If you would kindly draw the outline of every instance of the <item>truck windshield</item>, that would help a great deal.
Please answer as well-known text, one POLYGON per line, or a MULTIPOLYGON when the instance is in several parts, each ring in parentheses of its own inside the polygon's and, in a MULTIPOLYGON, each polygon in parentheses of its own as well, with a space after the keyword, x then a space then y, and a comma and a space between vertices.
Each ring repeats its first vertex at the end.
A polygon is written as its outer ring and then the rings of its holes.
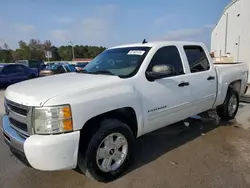
POLYGON ((149 50, 150 50, 150 47, 128 47, 124 48, 116 48, 107 50, 100 54, 85 66, 82 72, 96 74, 102 74, 115 75, 121 77, 130 77, 136 74, 140 67, 149 50))

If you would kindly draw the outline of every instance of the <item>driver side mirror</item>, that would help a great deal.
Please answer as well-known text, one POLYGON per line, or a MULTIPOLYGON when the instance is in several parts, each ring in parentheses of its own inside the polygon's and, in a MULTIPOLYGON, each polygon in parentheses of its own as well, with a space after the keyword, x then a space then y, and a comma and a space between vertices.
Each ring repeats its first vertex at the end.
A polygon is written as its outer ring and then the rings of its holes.
POLYGON ((157 65, 153 66, 152 71, 148 71, 146 72, 146 76, 149 81, 154 81, 154 80, 163 78, 174 75, 175 73, 175 71, 173 67, 169 65, 165 65, 161 64, 163 65, 157 65))

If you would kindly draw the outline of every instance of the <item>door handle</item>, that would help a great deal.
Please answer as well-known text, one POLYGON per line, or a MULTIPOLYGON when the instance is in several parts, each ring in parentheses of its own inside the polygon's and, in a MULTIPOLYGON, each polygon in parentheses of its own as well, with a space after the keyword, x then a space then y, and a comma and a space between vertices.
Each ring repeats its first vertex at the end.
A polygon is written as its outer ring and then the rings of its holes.
POLYGON ((214 76, 210 76, 206 79, 209 80, 214 80, 216 78, 214 76))
POLYGON ((189 82, 182 82, 177 86, 182 87, 184 87, 189 85, 189 82))

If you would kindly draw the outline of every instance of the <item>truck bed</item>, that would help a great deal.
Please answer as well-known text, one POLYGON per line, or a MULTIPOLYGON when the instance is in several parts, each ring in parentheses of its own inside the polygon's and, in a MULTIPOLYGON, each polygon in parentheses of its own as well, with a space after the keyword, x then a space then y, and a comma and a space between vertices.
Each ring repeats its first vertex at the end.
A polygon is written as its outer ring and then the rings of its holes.
POLYGON ((240 95, 244 94, 245 90, 246 90, 248 74, 248 68, 245 62, 235 62, 233 63, 216 63, 214 64, 216 71, 218 79, 218 88, 220 88, 218 91, 218 95, 216 101, 216 105, 222 104, 225 98, 226 93, 228 85, 229 84, 235 81, 240 81, 239 84, 239 95, 240 95))

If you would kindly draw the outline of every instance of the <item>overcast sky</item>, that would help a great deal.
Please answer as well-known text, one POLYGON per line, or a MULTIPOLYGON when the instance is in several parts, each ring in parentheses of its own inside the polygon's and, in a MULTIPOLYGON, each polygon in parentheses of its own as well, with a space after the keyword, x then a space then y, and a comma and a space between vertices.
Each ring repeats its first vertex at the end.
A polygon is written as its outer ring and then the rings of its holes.
POLYGON ((16 48, 19 40, 27 41, 32 38, 39 39, 42 41, 49 39, 55 45, 67 45, 72 40, 74 44, 93 45, 101 45, 107 47, 127 43, 141 42, 145 37, 149 40, 190 40, 201 41, 210 46, 210 37, 213 26, 216 24, 224 8, 231 0, 133 0, 104 0, 45 0, 0 0, 0 46, 5 42, 12 48, 16 48))

